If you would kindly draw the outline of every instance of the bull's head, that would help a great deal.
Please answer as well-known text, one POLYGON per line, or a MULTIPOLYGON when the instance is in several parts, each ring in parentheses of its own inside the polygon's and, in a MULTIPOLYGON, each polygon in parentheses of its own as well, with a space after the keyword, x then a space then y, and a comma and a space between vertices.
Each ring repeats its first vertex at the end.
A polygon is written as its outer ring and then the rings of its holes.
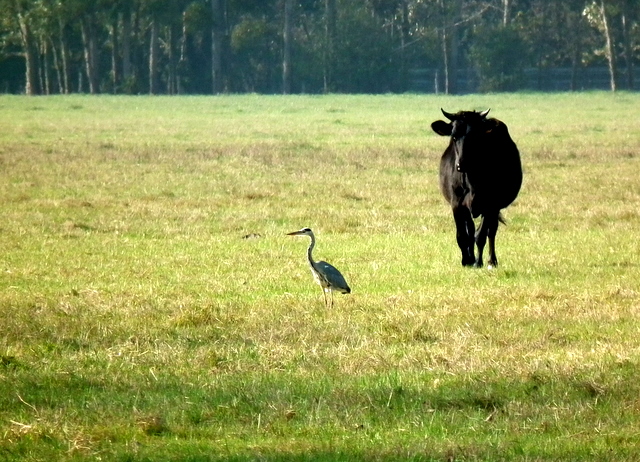
POLYGON ((442 113, 450 122, 438 120, 431 124, 432 129, 441 136, 450 136, 451 140, 450 144, 453 148, 455 153, 455 166, 458 172, 465 172, 475 157, 475 140, 479 139, 486 131, 486 126, 485 121, 490 109, 481 112, 469 111, 461 111, 455 114, 448 113, 443 109, 441 109, 442 113))

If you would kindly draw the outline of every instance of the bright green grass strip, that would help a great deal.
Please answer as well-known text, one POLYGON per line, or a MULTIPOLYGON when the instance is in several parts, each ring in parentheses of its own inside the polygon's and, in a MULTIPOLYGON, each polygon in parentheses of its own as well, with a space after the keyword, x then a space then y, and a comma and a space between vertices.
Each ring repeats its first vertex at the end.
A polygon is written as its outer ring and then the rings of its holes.
POLYGON ((639 438, 640 290, 639 205, 640 97, 634 93, 594 93, 572 94, 326 96, 122 97, 0 97, 0 208, 0 460, 487 460, 636 460, 639 438), (519 198, 504 214, 508 224, 500 228, 496 244, 500 266, 493 271, 461 268, 450 209, 438 193, 438 160, 447 141, 428 129, 442 107, 449 111, 492 108, 491 114, 505 121, 522 152, 526 178, 519 198), (344 273, 354 293, 335 297, 334 309, 326 311, 305 259, 307 241, 284 233, 310 225, 319 237, 315 258, 328 260, 344 273))

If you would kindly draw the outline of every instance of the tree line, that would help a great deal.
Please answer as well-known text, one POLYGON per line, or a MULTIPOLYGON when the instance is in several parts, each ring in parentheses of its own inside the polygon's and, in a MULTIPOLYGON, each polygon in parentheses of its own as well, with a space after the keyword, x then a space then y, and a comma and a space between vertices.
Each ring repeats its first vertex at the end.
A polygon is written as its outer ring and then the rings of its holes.
POLYGON ((408 91, 411 69, 426 68, 437 69, 438 86, 445 93, 457 94, 460 69, 471 70, 477 78, 479 91, 514 91, 522 88, 525 69, 571 68, 572 90, 581 69, 603 64, 608 67, 611 90, 635 88, 634 66, 640 54, 640 0, 0 0, 0 92, 23 93, 31 95, 65 93, 169 94, 272 93, 375 93, 408 91))

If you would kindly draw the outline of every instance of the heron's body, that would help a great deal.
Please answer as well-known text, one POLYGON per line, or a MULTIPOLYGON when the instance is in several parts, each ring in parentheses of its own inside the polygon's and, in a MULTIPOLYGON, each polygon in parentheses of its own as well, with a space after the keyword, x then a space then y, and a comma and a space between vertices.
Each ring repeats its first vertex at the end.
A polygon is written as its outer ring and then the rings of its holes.
POLYGON ((307 251, 307 255, 310 267, 315 280, 322 287, 325 300, 325 306, 327 302, 326 297, 327 292, 331 292, 331 306, 333 302, 333 291, 337 291, 344 294, 349 294, 351 290, 342 274, 332 265, 324 261, 313 261, 312 252, 315 246, 315 237, 311 228, 303 228, 302 230, 290 233, 287 235, 305 235, 310 237, 311 241, 307 251))

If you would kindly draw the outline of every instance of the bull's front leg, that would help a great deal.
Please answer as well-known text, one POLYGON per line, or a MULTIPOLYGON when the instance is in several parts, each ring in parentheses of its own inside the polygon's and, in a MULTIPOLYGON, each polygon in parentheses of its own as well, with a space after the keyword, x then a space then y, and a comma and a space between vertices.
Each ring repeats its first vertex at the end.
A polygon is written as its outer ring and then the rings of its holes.
POLYGON ((483 267, 483 252, 487 239, 489 239, 489 251, 490 255, 489 266, 493 267, 497 266, 497 258, 495 252, 495 238, 497 231, 499 220, 499 213, 489 213, 482 216, 482 220, 475 238, 476 244, 478 248, 478 256, 474 266, 479 267, 483 267))
POLYGON ((475 226, 469 209, 462 205, 457 205, 453 207, 453 214, 456 226, 456 232, 457 242, 462 254, 462 266, 472 266, 476 261, 474 251, 474 240, 475 226))

